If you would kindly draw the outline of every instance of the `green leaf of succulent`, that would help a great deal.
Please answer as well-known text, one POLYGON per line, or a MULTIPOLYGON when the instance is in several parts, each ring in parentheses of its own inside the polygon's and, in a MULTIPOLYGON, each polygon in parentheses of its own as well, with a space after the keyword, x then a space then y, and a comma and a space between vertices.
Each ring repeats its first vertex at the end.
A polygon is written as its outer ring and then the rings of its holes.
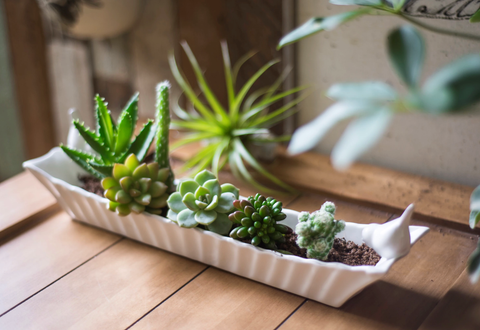
POLYGON ((361 155, 375 144, 381 137, 387 128, 389 123, 393 117, 393 113, 388 109, 379 109, 379 110, 371 114, 359 118, 353 121, 347 128, 340 139, 337 143, 332 151, 332 163, 334 167, 340 170, 343 170, 347 168, 361 155))
POLYGON ((167 212, 167 218, 175 222, 177 221, 178 214, 173 211, 174 210, 170 209, 167 212))
POLYGON ((159 166, 157 162, 154 162, 147 164, 148 169, 150 174, 149 177, 153 180, 157 180, 158 176, 159 166))
POLYGON ((173 212, 178 213, 187 208, 183 202, 181 194, 178 192, 173 192, 169 197, 167 201, 167 203, 169 207, 173 212))
POLYGON ((151 195, 149 194, 144 194, 137 197, 133 199, 138 203, 142 205, 148 206, 150 204, 151 200, 151 195))
POLYGON ((203 171, 197 174, 194 178, 194 179, 200 186, 204 185, 204 183, 210 180, 217 179, 215 175, 211 172, 207 170, 203 170, 203 171))
POLYGON ((195 198, 198 199, 202 196, 207 195, 205 194, 210 194, 210 191, 204 187, 203 186, 199 186, 195 192, 195 198))
POLYGON ((132 200, 131 196, 126 192, 124 190, 120 190, 116 193, 115 197, 115 201, 121 204, 127 204, 131 202, 132 200))
POLYGON ((200 209, 205 209, 208 205, 207 203, 199 201, 200 200, 196 200, 195 203, 200 209))
POLYGON ((195 213, 195 218, 196 222, 197 222, 204 225, 209 225, 215 221, 217 217, 217 212, 215 211, 210 211, 200 210, 196 212, 195 213))
POLYGON ((363 9, 359 9, 327 17, 316 17, 309 20, 299 27, 289 33, 281 39, 276 49, 279 49, 286 45, 291 44, 316 33, 323 31, 328 31, 334 29, 340 25, 361 15, 368 13, 368 10, 363 9))
POLYGON ((232 193, 235 197, 237 200, 239 197, 239 189, 237 188, 233 185, 229 183, 227 183, 221 185, 221 190, 222 194, 228 192, 232 193))
POLYGON ((221 192, 221 188, 219 183, 217 179, 213 179, 205 182, 203 185, 204 188, 208 189, 211 195, 215 195, 220 196, 221 192))
POLYGON ((218 195, 214 195, 211 202, 204 208, 207 211, 214 210, 216 209, 219 202, 219 198, 218 195))
POLYGON ((140 132, 135 138, 128 150, 118 161, 123 161, 122 158, 127 156, 132 153, 136 155, 139 161, 142 162, 144 159, 155 136, 155 128, 152 120, 149 120, 144 126, 140 132))
POLYGON ((182 196, 185 196, 189 192, 193 194, 197 189, 199 186, 197 182, 191 179, 189 179, 182 181, 179 185, 178 190, 182 196))
POLYGON ((145 211, 145 206, 137 203, 135 202, 131 202, 129 206, 130 206, 130 210, 135 213, 139 214, 145 211))
POLYGON ((237 199, 237 198, 233 193, 229 192, 226 192, 221 194, 218 204, 215 210, 220 213, 228 213, 234 210, 233 201, 237 199))
POLYGON ((200 209, 198 205, 197 207, 196 200, 196 199, 193 193, 189 192, 183 196, 182 202, 186 205, 185 206, 188 208, 193 211, 197 211, 200 209))
MULTIPOLYGON (((131 176, 124 176, 126 177, 122 177, 119 181, 120 185, 124 191, 129 191, 132 184, 133 184, 133 180, 131 176)), ((134 197, 136 197, 135 195, 134 197)))
POLYGON ((119 180, 124 177, 128 176, 132 176, 132 173, 128 167, 123 164, 119 164, 117 163, 115 164, 114 164, 112 173, 114 178, 118 181, 119 180))
POLYGON ((332 99, 339 100, 354 100, 377 101, 395 101, 398 97, 396 92, 392 87, 385 83, 376 81, 368 81, 370 82, 352 83, 340 83, 332 86, 327 90, 326 96, 332 99))
POLYGON ((160 181, 154 181, 153 183, 152 181, 150 188, 148 192, 152 195, 153 198, 158 197, 166 193, 168 188, 168 186, 164 183, 160 181))
POLYGON ((480 211, 480 186, 477 186, 472 193, 470 197, 470 209, 472 210, 476 210, 480 211))
POLYGON ((130 196, 135 197, 133 198, 138 197, 143 193, 139 190, 134 188, 130 188, 132 189, 129 189, 129 192, 130 196))
POLYGON ((192 211, 188 209, 185 209, 178 213, 176 222, 182 227, 189 228, 197 227, 198 223, 195 219, 195 212, 192 211))
POLYGON ((94 150, 99 153, 102 159, 109 161, 113 161, 113 157, 110 152, 108 148, 105 146, 103 141, 97 136, 92 132, 86 128, 76 120, 77 121, 73 121, 73 125, 84 139, 87 144, 94 150))
POLYGON ((412 88, 417 86, 419 81, 424 60, 425 50, 424 42, 422 37, 414 27, 407 25, 405 25, 391 32, 388 37, 388 50, 392 64, 398 74, 406 85, 412 88))
POLYGON ((166 206, 167 206, 167 201, 168 195, 166 194, 164 194, 159 197, 153 198, 152 197, 150 204, 147 206, 150 208, 160 209, 166 206))
POLYGON ((87 161, 88 165, 90 166, 96 171, 106 176, 111 176, 112 174, 113 169, 113 165, 106 165, 97 163, 93 161, 87 161))
POLYGON ((125 216, 130 214, 130 209, 129 205, 125 204, 121 204, 116 207, 116 213, 120 216, 125 216))
POLYGON ((121 190, 121 187, 119 186, 115 186, 108 189, 104 192, 104 197, 105 197, 111 201, 116 201, 116 196, 117 192, 121 190))
POLYGON ((157 180, 165 183, 167 179, 170 174, 170 170, 167 168, 162 168, 164 169, 160 169, 158 173, 157 180))
POLYGON ((288 150, 289 154, 298 154, 313 148, 326 134, 331 128, 341 121, 357 115, 365 114, 373 110, 376 105, 370 102, 360 101, 344 101, 340 102, 337 102, 312 121, 296 130, 289 145, 288 150))
POLYGON ((118 186, 118 182, 112 177, 107 177, 101 180, 101 184, 103 189, 106 190, 112 187, 118 186))
POLYGON ((86 171, 94 176, 99 179, 101 179, 105 177, 105 175, 101 173, 94 170, 87 162, 88 158, 86 158, 86 154, 83 153, 77 150, 66 147, 68 146, 60 145, 61 149, 78 165, 86 171))
MULTIPOLYGON (((152 182, 151 178, 147 177, 143 177, 137 180, 138 183, 139 181, 140 187, 140 191, 144 194, 148 192, 150 188, 152 182)), ((134 172, 134 176, 135 178, 135 174, 134 172)))
POLYGON ((480 222, 480 211, 478 210, 474 210, 470 212, 469 223, 471 229, 474 229, 476 225, 480 222))
MULTIPOLYGON (((129 115, 131 119, 132 125, 134 127, 135 127, 137 123, 138 113, 138 104, 139 94, 137 91, 131 98, 127 103, 120 116, 120 117, 125 113, 129 115)), ((117 126, 120 126, 120 122, 119 125, 117 126)))
POLYGON ((133 172, 133 179, 137 181, 141 179, 142 178, 150 178, 150 173, 148 167, 145 163, 140 164, 142 165, 137 166, 133 172))
POLYGON ((98 133, 110 150, 113 150, 115 142, 114 137, 114 133, 113 122, 111 118, 110 114, 103 99, 97 94, 95 97, 96 103, 96 112, 98 133))
POLYGON ((470 20, 469 18, 470 23, 476 23, 480 22, 480 7, 470 18, 470 20))
POLYGON ((131 116, 127 112, 123 112, 119 119, 117 135, 116 136, 116 140, 115 147, 114 151, 115 155, 120 155, 124 153, 128 147, 130 143, 134 130, 134 128, 131 116))
POLYGON ((107 204, 107 209, 113 212, 116 212, 116 207, 120 205, 120 204, 109 200, 107 204))
POLYGON ((209 230, 218 234, 223 235, 227 235, 230 231, 233 224, 229 219, 227 215, 222 213, 218 213, 215 221, 209 225, 208 226, 208 230, 209 230))
POLYGON ((137 157, 132 153, 127 157, 125 161, 125 165, 133 172, 140 164, 140 163, 137 157))

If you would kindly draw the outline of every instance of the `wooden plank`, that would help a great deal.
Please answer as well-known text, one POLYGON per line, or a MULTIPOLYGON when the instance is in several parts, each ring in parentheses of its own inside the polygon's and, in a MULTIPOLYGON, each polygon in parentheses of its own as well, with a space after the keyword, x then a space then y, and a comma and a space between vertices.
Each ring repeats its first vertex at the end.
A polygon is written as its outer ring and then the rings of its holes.
MULTIPOLYGON (((431 225, 431 231, 412 247, 409 255, 395 263, 390 271, 384 279, 369 286, 338 309, 332 308, 322 304, 311 301, 306 303, 284 323, 281 329, 316 329, 320 323, 326 329, 417 329, 464 270, 468 256, 474 249, 476 245, 475 236, 431 225)), ((415 221, 415 224, 425 225, 425 223, 415 221)))
POLYGON ((451 330, 455 329, 470 330, 475 330, 480 329, 480 315, 479 311, 480 303, 480 286, 477 284, 472 284, 469 280, 466 269, 453 286, 440 301, 436 307, 421 326, 419 330, 451 330))
POLYGON ((15 90, 10 57, 8 41, 8 33, 3 0, 0 4, 0 66, 2 69, 0 73, 0 104, 2 105, 0 125, 0 153, 2 156, 0 159, 0 182, 21 172, 22 168, 21 164, 25 159, 25 154, 23 138, 23 133, 21 127, 21 120, 19 115, 17 103, 15 95, 15 90))
POLYGON ((196 262, 129 240, 125 239, 76 270, 58 281, 15 309, 0 318, 0 328, 9 329, 51 329, 55 328, 60 329, 125 329, 207 267, 196 262))
POLYGON ((1 240, 35 220, 59 208, 55 199, 45 187, 31 174, 27 172, 24 172, 0 184, 0 207, 2 211, 0 214, 0 240, 1 240))
POLYGON ((411 203, 415 203, 416 215, 426 220, 433 220, 440 224, 452 223, 463 230, 468 229, 469 207, 469 197, 474 188, 461 185, 395 171, 365 164, 355 164, 346 172, 335 171, 332 167, 328 156, 318 154, 310 152, 293 157, 286 156, 283 148, 282 155, 268 169, 278 177, 283 178, 286 182, 299 188, 331 194, 344 199, 353 200, 357 203, 365 203, 390 210, 400 211, 411 203))
POLYGON ((21 120, 27 159, 37 157, 47 152, 54 145, 54 134, 51 107, 50 92, 47 65, 45 40, 41 16, 37 1, 4 0, 3 2, 8 25, 9 39, 17 102, 21 120))
POLYGON ((175 329, 273 329, 296 308, 303 302, 303 298, 237 276, 214 268, 209 268, 172 297, 160 305, 134 325, 132 329, 152 329, 160 325, 164 328, 175 329))
POLYGON ((73 222, 66 213, 60 212, 30 230, 0 246, 0 276, 2 285, 0 287, 0 315, 47 286, 59 278, 120 239, 119 236, 73 222))

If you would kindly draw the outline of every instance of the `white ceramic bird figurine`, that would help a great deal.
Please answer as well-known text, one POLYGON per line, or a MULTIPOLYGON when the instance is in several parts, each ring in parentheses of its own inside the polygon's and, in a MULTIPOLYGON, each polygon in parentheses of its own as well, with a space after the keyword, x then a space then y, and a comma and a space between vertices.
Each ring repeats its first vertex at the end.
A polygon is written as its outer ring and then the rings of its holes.
POLYGON ((409 253, 411 245, 410 238, 409 224, 414 211, 414 204, 410 204, 399 218, 387 222, 383 224, 371 224, 362 230, 362 238, 365 243, 376 251, 379 255, 388 259, 402 257, 409 253))

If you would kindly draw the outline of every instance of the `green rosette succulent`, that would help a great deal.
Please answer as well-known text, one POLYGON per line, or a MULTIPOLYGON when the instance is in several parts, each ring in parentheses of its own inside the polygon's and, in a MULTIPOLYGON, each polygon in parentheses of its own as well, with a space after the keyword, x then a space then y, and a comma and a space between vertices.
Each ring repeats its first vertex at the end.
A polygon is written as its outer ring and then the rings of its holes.
POLYGON ((229 215, 229 219, 234 223, 239 225, 230 232, 230 236, 235 239, 251 239, 251 244, 258 246, 260 245, 269 249, 277 249, 276 243, 281 243, 285 241, 284 233, 285 234, 292 230, 283 224, 278 224, 277 221, 285 220, 286 216, 282 211, 282 203, 271 197, 266 198, 258 193, 255 197, 251 196, 246 200, 236 200, 233 204, 237 211, 229 215))
POLYGON ((162 210, 167 204, 168 195, 167 191, 168 187, 166 183, 171 171, 167 168, 159 169, 158 162, 153 162, 148 164, 142 163, 141 165, 135 154, 130 154, 122 165, 118 163, 114 164, 112 174, 114 176, 105 178, 101 182, 102 186, 105 190, 104 195, 109 201, 107 208, 122 216, 127 216, 130 212, 139 213, 145 211, 155 214, 161 214, 162 210))
POLYGON ((239 198, 239 190, 231 184, 225 184, 221 185, 214 174, 205 170, 196 175, 194 179, 188 179, 181 182, 177 188, 177 192, 171 194, 167 201, 168 205, 170 209, 167 214, 167 217, 178 224, 182 227, 191 228, 201 225, 207 226, 207 229, 216 233, 223 235, 228 234, 232 226, 232 222, 228 219, 228 214, 234 210, 233 201, 239 198))
POLYGON ((342 220, 335 220, 334 216, 336 208, 333 202, 326 202, 322 205, 321 209, 310 214, 307 212, 301 212, 298 218, 299 222, 295 229, 297 236, 297 244, 299 247, 307 249, 307 257, 322 260, 326 260, 333 245, 335 236, 345 229, 345 222, 342 220))

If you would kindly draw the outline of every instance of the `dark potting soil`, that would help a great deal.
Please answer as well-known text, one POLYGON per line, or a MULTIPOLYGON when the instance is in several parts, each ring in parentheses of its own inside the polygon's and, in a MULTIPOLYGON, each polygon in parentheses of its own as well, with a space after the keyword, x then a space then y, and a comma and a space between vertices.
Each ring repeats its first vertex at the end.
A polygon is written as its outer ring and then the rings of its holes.
MULTIPOLYGON (((381 257, 371 248, 364 244, 358 245, 351 241, 347 241, 343 238, 335 238, 333 246, 328 255, 326 262, 338 262, 352 266, 369 265, 376 265, 381 257)), ((278 244, 278 248, 291 253, 302 258, 306 258, 306 249, 300 248, 296 243, 297 235, 293 232, 285 235, 286 240, 285 243, 278 244)))
MULTIPOLYGON (((344 239, 335 238, 333 247, 330 252, 326 261, 327 262, 339 262, 345 264, 354 266, 365 265, 376 265, 381 257, 371 248, 364 244, 358 245, 351 241, 347 241, 344 239)), ((296 243, 297 236, 294 232, 290 232, 285 235, 286 242, 277 245, 278 249, 288 252, 299 257, 306 258, 306 249, 300 248, 296 243)), ((87 191, 91 192, 103 197, 104 190, 101 185, 100 180, 90 175, 81 175, 78 179, 83 183, 81 187, 87 191)), ((166 216, 166 207, 162 215, 166 216)))

